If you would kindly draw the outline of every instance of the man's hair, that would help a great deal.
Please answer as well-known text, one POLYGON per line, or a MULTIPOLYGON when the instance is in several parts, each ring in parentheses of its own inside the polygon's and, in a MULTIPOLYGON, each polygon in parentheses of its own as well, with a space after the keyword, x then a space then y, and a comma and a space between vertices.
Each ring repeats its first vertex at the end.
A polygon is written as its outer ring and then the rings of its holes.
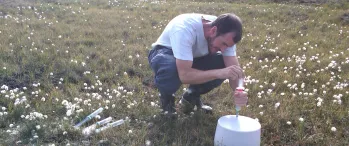
POLYGON ((218 17, 216 20, 211 23, 212 28, 214 26, 218 27, 217 28, 217 34, 216 36, 222 35, 227 33, 232 32, 236 35, 235 36, 233 39, 234 43, 238 43, 241 40, 242 36, 242 22, 240 18, 233 13, 226 13, 228 14, 223 14, 219 16, 218 17))

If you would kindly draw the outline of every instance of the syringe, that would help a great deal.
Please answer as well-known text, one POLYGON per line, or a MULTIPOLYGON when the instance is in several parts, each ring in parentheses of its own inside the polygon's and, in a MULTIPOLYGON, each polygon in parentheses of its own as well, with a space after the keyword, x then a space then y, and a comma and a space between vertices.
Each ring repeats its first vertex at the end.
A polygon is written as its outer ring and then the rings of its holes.
POLYGON ((102 120, 97 122, 97 123, 94 124, 90 126, 83 129, 82 132, 83 134, 87 136, 93 134, 91 133, 95 132, 96 128, 97 128, 110 122, 111 120, 112 122, 112 117, 108 117, 108 118, 102 120))
MULTIPOLYGON (((238 87, 236 89, 237 92, 242 92, 246 89, 243 87, 243 80, 245 79, 242 78, 238 80, 238 87)), ((236 111, 236 117, 238 117, 240 109, 241 109, 241 107, 236 105, 235 109, 236 111)))
POLYGON ((105 119, 97 122, 96 125, 99 126, 103 125, 112 121, 112 117, 109 117, 105 119))
POLYGON ((125 122, 122 118, 121 120, 116 121, 112 123, 107 124, 107 125, 95 130, 96 133, 99 133, 109 128, 118 126, 124 123, 125 122))
POLYGON ((98 109, 89 115, 84 119, 76 125, 73 127, 77 128, 81 126, 83 124, 90 120, 97 115, 103 111, 103 108, 102 107, 98 109))

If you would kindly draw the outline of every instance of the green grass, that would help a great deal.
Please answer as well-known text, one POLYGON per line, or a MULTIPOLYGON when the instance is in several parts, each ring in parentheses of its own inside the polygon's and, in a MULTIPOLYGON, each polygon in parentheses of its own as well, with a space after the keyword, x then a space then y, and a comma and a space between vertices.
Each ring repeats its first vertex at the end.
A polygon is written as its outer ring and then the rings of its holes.
MULTIPOLYGON (((151 45, 158 37, 168 22, 177 15, 183 13, 203 13, 217 15, 224 13, 233 12, 240 16, 244 25, 244 36, 237 48, 240 64, 244 68, 247 79, 246 87, 249 94, 249 106, 242 109, 241 114, 258 119, 262 126, 262 145, 349 145, 349 129, 347 125, 349 121, 349 95, 348 91, 349 75, 349 26, 341 18, 347 11, 349 4, 346 2, 302 5, 295 3, 284 4, 259 1, 240 1, 235 3, 230 1, 207 2, 195 1, 110 1, 53 1, 47 2, 19 0, 15 2, 0 2, 0 47, 0 109, 0 137, 1 145, 45 145, 49 144, 64 145, 81 145, 85 144, 98 145, 146 145, 147 142, 153 145, 212 145, 218 118, 225 115, 232 114, 234 105, 229 85, 225 84, 203 96, 204 101, 211 104, 215 110, 212 116, 197 112, 192 116, 181 114, 178 120, 170 121, 160 118, 159 113, 158 91, 154 87, 145 84, 152 81, 153 75, 147 61, 147 54, 151 45), (83 136, 80 130, 75 130, 72 126, 100 107, 106 108, 100 115, 100 120, 111 116, 114 120, 129 119, 122 125, 88 137, 83 136), (322 105, 318 106, 318 98, 322 98, 322 105), (334 97, 340 96, 340 105, 334 97), (336 66, 328 66, 332 62, 336 62, 336 66), (68 110, 74 111, 71 115, 67 115, 68 110), (276 102, 280 102, 280 106, 275 108, 276 102), (336 128, 335 132, 331 130, 332 126, 336 128), (298 118, 305 118, 302 123, 298 118)), ((183 86, 176 94, 178 100, 187 84, 183 86)), ((99 120, 94 119, 82 127, 86 127, 99 120)))

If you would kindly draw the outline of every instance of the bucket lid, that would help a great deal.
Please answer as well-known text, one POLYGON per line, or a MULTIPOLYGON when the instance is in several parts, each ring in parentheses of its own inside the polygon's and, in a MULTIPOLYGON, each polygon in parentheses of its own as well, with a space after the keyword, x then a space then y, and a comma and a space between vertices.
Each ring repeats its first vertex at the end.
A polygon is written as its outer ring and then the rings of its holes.
POLYGON ((218 121, 218 126, 231 131, 244 132, 250 132, 260 130, 261 126, 259 122, 256 120, 249 117, 241 116, 236 117, 236 115, 225 115, 227 116, 220 117, 218 121))

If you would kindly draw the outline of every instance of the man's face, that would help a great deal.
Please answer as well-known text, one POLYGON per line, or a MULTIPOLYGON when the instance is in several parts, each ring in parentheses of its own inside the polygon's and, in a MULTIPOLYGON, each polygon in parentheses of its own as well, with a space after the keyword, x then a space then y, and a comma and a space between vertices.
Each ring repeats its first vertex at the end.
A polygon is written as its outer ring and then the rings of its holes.
POLYGON ((224 52, 228 47, 232 47, 234 44, 233 38, 234 34, 233 32, 231 32, 217 36, 210 36, 208 39, 208 45, 210 53, 213 54, 219 51, 224 52))

